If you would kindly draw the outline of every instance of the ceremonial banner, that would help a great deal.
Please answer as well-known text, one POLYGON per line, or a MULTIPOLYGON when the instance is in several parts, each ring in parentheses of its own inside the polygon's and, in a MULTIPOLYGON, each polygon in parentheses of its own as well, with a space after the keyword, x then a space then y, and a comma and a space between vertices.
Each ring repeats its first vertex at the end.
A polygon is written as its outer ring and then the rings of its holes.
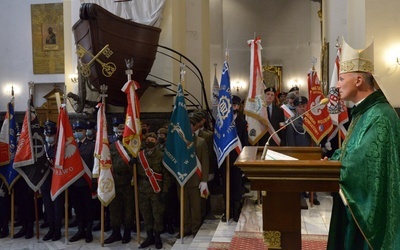
POLYGON ((108 138, 106 117, 105 113, 105 109, 104 105, 100 103, 98 106, 99 108, 97 116, 98 122, 98 127, 96 138, 96 146, 98 138, 100 140, 101 146, 99 147, 99 151, 95 151, 96 157, 99 163, 100 173, 98 177, 98 185, 97 194, 100 201, 104 206, 108 206, 108 205, 115 197, 115 185, 111 169, 112 165, 108 138))
POLYGON ((13 168, 21 175, 32 190, 36 192, 40 187, 50 172, 51 167, 47 159, 46 152, 45 153, 44 135, 43 131, 40 127, 35 108, 33 105, 31 98, 28 102, 28 108, 25 115, 14 160, 13 168))
POLYGON ((179 83, 174 107, 169 126, 165 149, 163 159, 163 164, 173 175, 181 186, 183 186, 197 170, 196 166, 200 167, 195 152, 195 147, 190 124, 186 108, 185 99, 181 83, 179 83))
POLYGON ((240 145, 235 124, 233 117, 232 101, 230 85, 229 67, 227 62, 225 61, 223 66, 219 94, 218 112, 213 135, 214 143, 214 149, 216 153, 217 157, 218 164, 219 168, 228 154, 234 149, 240 145))
POLYGON ((212 88, 212 114, 214 119, 218 118, 217 117, 218 109, 218 102, 219 88, 219 84, 216 76, 216 72, 215 72, 213 85, 212 88))
POLYGON ((331 118, 327 109, 326 105, 322 105, 319 107, 313 108, 318 105, 319 105, 320 101, 325 98, 323 94, 319 79, 316 71, 313 70, 308 73, 308 85, 309 99, 306 110, 313 109, 306 114, 303 122, 303 126, 310 135, 317 145, 318 145, 323 138, 331 131, 333 127, 331 118))
MULTIPOLYGON (((262 76, 261 61, 261 40, 259 36, 254 40, 249 40, 248 43, 251 48, 250 73, 250 82, 248 94, 244 109, 244 114, 246 115, 246 119, 248 123, 248 128, 249 140, 250 144, 254 145, 268 132, 272 135, 275 131, 268 119, 268 115, 266 107, 264 101, 264 92, 265 86, 263 82, 262 76)), ((273 137, 273 140, 279 145, 280 143, 280 138, 276 133, 273 137)))
POLYGON ((140 87, 138 83, 132 80, 126 83, 121 90, 127 94, 127 110, 125 122, 125 126, 123 136, 123 144, 128 150, 132 155, 133 157, 137 157, 138 152, 140 151, 141 141, 141 134, 140 111, 140 103, 135 91, 140 87))
POLYGON ((13 100, 7 104, 7 112, 3 124, 0 135, 0 140, 3 144, 0 154, 4 155, 2 165, 0 165, 0 177, 4 182, 10 192, 12 187, 17 179, 18 173, 13 167, 13 163, 15 155, 16 149, 16 139, 17 141, 16 134, 16 123, 14 115, 14 106, 13 100))
POLYGON ((53 171, 51 190, 51 197, 53 202, 57 196, 82 176, 83 176, 91 187, 91 174, 90 170, 80 156, 76 141, 74 138, 71 125, 68 116, 65 105, 64 103, 60 108, 58 123, 57 140, 57 146, 55 158, 55 165, 53 171))
POLYGON ((342 133, 339 133, 342 139, 344 140, 347 134, 347 130, 344 126, 345 123, 349 121, 347 108, 344 102, 340 97, 339 91, 336 86, 339 78, 340 66, 340 58, 341 50, 342 49, 338 48, 331 80, 330 84, 329 93, 329 97, 328 110, 330 114, 334 128, 328 138, 327 143, 331 141, 336 135, 339 131, 342 133))

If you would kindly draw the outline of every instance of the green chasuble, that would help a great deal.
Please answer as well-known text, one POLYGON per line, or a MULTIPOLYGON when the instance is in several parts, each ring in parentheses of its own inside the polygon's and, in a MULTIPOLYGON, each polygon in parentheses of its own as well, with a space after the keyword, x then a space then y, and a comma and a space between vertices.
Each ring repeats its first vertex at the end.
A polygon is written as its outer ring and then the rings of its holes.
POLYGON ((352 121, 348 130, 347 139, 343 142, 342 149, 336 150, 331 160, 341 160, 342 166, 340 173, 340 186, 349 206, 344 206, 342 201, 338 195, 334 195, 331 223, 329 232, 328 249, 400 249, 400 127, 399 118, 394 110, 387 101, 381 90, 379 90, 370 95, 352 110, 352 121))

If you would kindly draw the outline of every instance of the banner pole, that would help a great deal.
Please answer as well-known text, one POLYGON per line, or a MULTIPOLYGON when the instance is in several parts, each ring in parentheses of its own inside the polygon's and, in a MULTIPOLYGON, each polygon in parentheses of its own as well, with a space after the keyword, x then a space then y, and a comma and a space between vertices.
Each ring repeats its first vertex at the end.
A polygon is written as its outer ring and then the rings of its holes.
POLYGON ((38 195, 38 191, 35 191, 34 196, 34 204, 36 224, 36 238, 39 239, 39 224, 38 207, 38 201, 37 203, 38 195))
POLYGON ((65 199, 64 203, 65 213, 65 243, 67 246, 68 242, 68 219, 69 221, 68 216, 68 205, 69 207, 68 200, 68 189, 69 188, 65 189, 65 199))
POLYGON ((184 186, 181 186, 180 191, 181 202, 180 203, 180 212, 181 210, 180 217, 180 228, 181 244, 183 244, 184 228, 184 196, 184 186))
POLYGON ((135 206, 136 227, 137 233, 137 241, 139 245, 140 243, 140 221, 139 214, 138 197, 138 193, 137 176, 137 167, 136 162, 133 166, 134 188, 135 206))
POLYGON ((230 156, 229 153, 226 157, 226 220, 227 224, 229 224, 230 216, 230 156))
POLYGON ((101 216, 100 221, 101 219, 100 223, 101 221, 101 239, 100 237, 101 246, 104 247, 104 206, 102 202, 101 204, 101 216))
POLYGON ((14 188, 12 188, 11 191, 11 235, 10 235, 12 239, 14 235, 14 224, 15 220, 14 216, 15 218, 14 205, 14 188))

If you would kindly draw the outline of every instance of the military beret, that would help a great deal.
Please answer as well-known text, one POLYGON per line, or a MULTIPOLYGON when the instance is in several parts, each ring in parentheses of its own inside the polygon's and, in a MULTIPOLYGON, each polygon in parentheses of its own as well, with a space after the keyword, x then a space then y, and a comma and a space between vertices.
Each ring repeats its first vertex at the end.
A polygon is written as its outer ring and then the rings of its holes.
POLYGON ((269 92, 274 92, 275 94, 276 91, 274 87, 266 87, 268 88, 264 89, 264 93, 269 92))
POLYGON ((168 130, 166 128, 162 127, 163 128, 158 129, 157 133, 160 134, 167 134, 168 132, 168 130))
POLYGON ((294 106, 297 106, 301 104, 307 104, 308 100, 305 96, 298 96, 300 97, 296 97, 293 102, 294 106))
POLYGON ((87 123, 81 120, 78 120, 73 123, 73 127, 74 131, 76 129, 87 129, 87 123))
POLYGON ((145 137, 146 137, 146 140, 148 137, 152 137, 156 139, 157 139, 157 135, 153 132, 148 132, 150 133, 147 133, 145 137))
POLYGON ((292 87, 289 91, 289 92, 298 91, 299 91, 299 87, 296 86, 292 87))
POLYGON ((200 110, 195 110, 194 113, 204 119, 206 119, 207 114, 206 110, 202 109, 201 110, 199 109, 200 110))
POLYGON ((232 98, 232 104, 240 104, 241 102, 241 101, 240 97, 239 97, 235 95, 233 95, 232 98))

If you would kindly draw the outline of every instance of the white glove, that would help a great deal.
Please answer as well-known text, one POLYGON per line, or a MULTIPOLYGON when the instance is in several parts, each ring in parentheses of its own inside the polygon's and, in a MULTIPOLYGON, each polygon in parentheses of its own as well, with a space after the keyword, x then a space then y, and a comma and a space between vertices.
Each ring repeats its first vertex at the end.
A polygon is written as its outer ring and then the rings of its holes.
POLYGON ((200 182, 199 186, 200 192, 201 197, 206 198, 208 197, 209 193, 208 186, 207 182, 200 182))
POLYGON ((326 142, 325 144, 325 148, 330 151, 332 150, 331 143, 330 142, 326 142))

